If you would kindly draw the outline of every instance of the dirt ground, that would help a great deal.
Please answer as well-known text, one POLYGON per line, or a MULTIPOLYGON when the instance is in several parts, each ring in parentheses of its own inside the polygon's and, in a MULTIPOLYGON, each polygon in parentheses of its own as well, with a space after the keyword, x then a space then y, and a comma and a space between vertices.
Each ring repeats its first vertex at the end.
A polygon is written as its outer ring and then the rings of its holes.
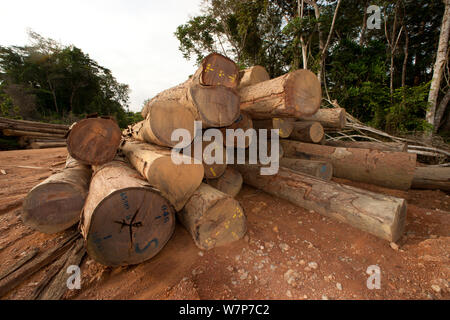
MULTIPOLYGON (((404 235, 395 245, 349 226, 296 206, 245 185, 238 198, 248 218, 248 232, 245 238, 230 245, 206 251, 199 250, 183 227, 178 225, 172 238, 163 250, 151 260, 136 266, 117 268, 104 267, 86 256, 81 265, 81 290, 67 291, 65 299, 450 299, 450 196, 442 192, 414 190, 404 192, 336 179, 336 181, 382 193, 406 198, 408 202, 407 223, 404 235), (372 265, 379 265, 381 272, 381 288, 370 290, 367 286, 367 268, 372 265)), ((7 151, 0 152, 0 217, 0 273, 17 260, 30 248, 37 247, 44 251, 59 241, 64 234, 47 235, 36 232, 23 225, 20 219, 22 199, 32 187, 62 167, 66 154, 65 148, 54 149, 7 151)), ((46 273, 42 269, 2 299, 26 299, 46 273)))

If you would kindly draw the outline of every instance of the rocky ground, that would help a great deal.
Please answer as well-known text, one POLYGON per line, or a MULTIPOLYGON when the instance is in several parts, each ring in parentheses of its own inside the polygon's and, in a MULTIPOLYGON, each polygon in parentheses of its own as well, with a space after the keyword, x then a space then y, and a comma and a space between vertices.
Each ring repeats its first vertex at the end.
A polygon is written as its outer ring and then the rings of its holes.
MULTIPOLYGON (((395 245, 348 226, 246 186, 237 197, 244 209, 248 219, 248 232, 245 238, 228 246, 206 251, 199 250, 183 227, 178 225, 172 238, 164 249, 153 259, 139 265, 119 268, 104 267, 86 256, 81 265, 82 279, 81 290, 67 291, 65 299, 450 299, 450 196, 442 192, 414 190, 404 192, 336 179, 340 182, 382 193, 406 198, 408 202, 407 223, 404 236, 395 245), (380 289, 368 289, 367 284, 367 268, 376 264, 381 270, 380 289)), ((62 238, 64 234, 46 235, 35 232, 22 224, 20 217, 22 200, 30 188, 61 168, 67 153, 64 148, 38 150, 0 151, 0 273, 20 258, 29 248, 37 247, 42 251, 51 247, 62 238)), ((37 285, 46 275, 46 270, 41 270, 2 299, 26 299, 37 285)))

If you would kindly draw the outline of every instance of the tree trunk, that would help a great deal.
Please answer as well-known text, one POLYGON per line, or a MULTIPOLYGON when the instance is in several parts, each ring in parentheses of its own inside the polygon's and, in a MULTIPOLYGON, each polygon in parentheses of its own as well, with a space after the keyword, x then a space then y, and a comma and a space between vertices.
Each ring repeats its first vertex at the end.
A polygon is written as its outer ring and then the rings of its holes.
POLYGON ((322 126, 319 122, 311 121, 307 121, 303 122, 295 122, 293 126, 293 130, 289 138, 293 140, 315 143, 319 143, 323 140, 324 134, 324 130, 322 126))
POLYGON ((204 175, 204 170, 202 164, 194 164, 192 157, 187 159, 192 164, 175 164, 171 156, 171 150, 165 148, 136 141, 131 141, 127 140, 122 142, 120 148, 133 166, 142 176, 146 178, 150 185, 160 191, 162 196, 166 198, 174 207, 176 211, 180 211, 193 193, 201 183, 204 175))
POLYGON ((93 165, 99 165, 111 161, 115 157, 117 149, 121 140, 121 131, 116 122, 112 119, 98 118, 87 118, 76 123, 72 126, 67 139, 67 148, 70 155, 81 162, 93 165))
POLYGON ((177 214, 178 219, 191 234, 196 245, 201 249, 208 250, 218 246, 224 245, 240 239, 245 235, 246 229, 246 218, 242 208, 238 202, 230 196, 206 184, 202 183, 201 185, 190 199, 182 211, 177 214))
MULTIPOLYGON (((59 129, 65 132, 66 133, 70 126, 69 125, 57 124, 45 123, 32 121, 24 120, 19 120, 0 117, 0 124, 10 124, 14 129, 16 125, 37 128, 44 128, 42 129, 49 128, 59 129)), ((39 130, 27 130, 30 131, 41 131, 39 130)))
POLYGON ((282 138, 286 138, 290 136, 294 127, 294 123, 295 119, 293 118, 271 118, 273 119, 259 120, 255 120, 254 123, 254 128, 257 129, 267 129, 265 130, 278 129, 279 131, 279 136, 282 138))
POLYGON ((436 127, 437 125, 436 131, 437 133, 437 131, 441 125, 442 119, 445 113, 446 108, 450 101, 450 87, 441 101, 438 108, 437 109, 435 118, 436 122, 436 127))
MULTIPOLYGON (((166 90, 160 93, 148 102, 142 111, 142 114, 146 121, 150 121, 150 127, 157 138, 167 143, 167 139, 163 139, 167 134, 170 142, 170 135, 173 128, 189 128, 193 126, 192 115, 195 120, 202 121, 203 127, 221 127, 230 125, 239 117, 239 97, 235 89, 237 85, 238 70, 236 64, 228 58, 218 54, 211 54, 204 59, 201 65, 193 76, 185 82, 175 87, 166 90), (192 116, 187 115, 191 112, 192 116)), ((167 146, 173 146, 172 143, 167 146)))
POLYGON ((417 167, 415 170, 414 177, 412 181, 412 189, 437 189, 449 192, 450 190, 450 167, 417 167))
POLYGON ((53 148, 66 147, 66 143, 65 141, 61 141, 59 142, 31 142, 29 146, 32 149, 36 149, 53 148))
POLYGON ((329 146, 337 147, 350 148, 356 148, 369 149, 383 151, 403 152, 407 152, 407 143, 393 142, 378 142, 356 141, 352 141, 332 140, 328 140, 325 144, 329 146))
POLYGON ((322 97, 321 86, 316 76, 310 70, 300 69, 276 78, 243 88, 240 91, 241 100, 240 105, 241 111, 248 112, 253 119, 270 119, 276 117, 293 117, 308 116, 314 114, 318 109, 320 105, 322 97))
POLYGON ((241 174, 236 170, 228 166, 223 175, 217 179, 207 179, 207 184, 213 187, 222 192, 234 197, 239 193, 242 187, 243 179, 241 174))
POLYGON ((333 167, 331 163, 326 161, 319 161, 309 160, 290 158, 281 158, 280 161, 280 166, 305 174, 313 176, 325 181, 330 181, 332 177, 333 173, 333 167))
POLYGON ((306 116, 299 117, 299 120, 310 121, 316 121, 320 122, 322 126, 326 129, 343 129, 346 125, 346 112, 344 108, 331 108, 327 109, 320 109, 313 115, 305 117, 306 116))
POLYGON ((141 263, 155 256, 165 245, 172 235, 175 225, 174 209, 166 199, 161 196, 157 190, 152 188, 141 176, 124 161, 117 158, 115 160, 95 168, 88 196, 84 207, 80 226, 89 256, 101 264, 114 267, 141 263))
POLYGON ((447 54, 449 38, 450 26, 450 0, 444 0, 445 5, 445 9, 441 26, 440 36, 436 59, 433 70, 433 75, 431 83, 430 90, 428 98, 429 107, 426 113, 426 121, 430 124, 434 126, 434 131, 438 130, 439 123, 436 123, 436 118, 435 116, 437 103, 444 66, 447 60, 447 54))
POLYGON ((270 77, 268 73, 264 67, 257 65, 244 70, 243 70, 239 72, 239 76, 240 80, 238 88, 239 90, 245 87, 259 83, 265 81, 270 80, 270 77))
POLYGON ((30 227, 41 232, 50 234, 60 232, 78 223, 83 205, 88 193, 91 174, 91 168, 80 163, 74 159, 68 156, 65 167, 62 172, 56 173, 31 189, 23 203, 22 219, 24 223, 30 227))
POLYGON ((404 58, 402 68, 402 87, 405 87, 406 85, 406 76, 408 57, 408 52, 409 40, 409 36, 407 31, 405 27, 405 35, 404 54, 404 58))
POLYGON ((330 161, 333 166, 334 176, 341 178, 373 184, 385 187, 403 190, 407 190, 410 188, 416 164, 416 159, 417 155, 401 152, 384 152, 376 150, 353 148, 343 148, 320 145, 310 144, 287 140, 280 140, 286 156, 299 158, 330 161))
POLYGON ((20 136, 39 137, 43 137, 60 138, 60 139, 64 138, 64 134, 47 133, 43 132, 33 131, 27 131, 12 129, 3 129, 3 134, 6 136, 20 136))
MULTIPOLYGON (((241 129, 245 132, 249 129, 253 129, 253 121, 250 116, 245 113, 246 112, 241 112, 239 118, 232 124, 230 126, 219 128, 222 133, 224 146, 227 146, 227 135, 226 130, 229 129, 237 130, 241 129)), ((233 137, 230 136, 230 140, 228 144, 236 149, 240 145, 246 148, 250 145, 251 141, 251 136, 246 136, 244 140, 240 143, 238 137, 241 135, 235 136, 233 137)))
POLYGON ((332 182, 326 182, 311 176, 301 174, 285 168, 280 168, 278 174, 273 176, 260 176, 258 166, 244 165, 236 165, 237 169, 242 173, 245 183, 273 195, 289 201, 294 204, 309 210, 313 210, 323 215, 351 225, 359 229, 386 240, 396 242, 401 236, 404 229, 406 217, 406 200, 372 192, 332 182))

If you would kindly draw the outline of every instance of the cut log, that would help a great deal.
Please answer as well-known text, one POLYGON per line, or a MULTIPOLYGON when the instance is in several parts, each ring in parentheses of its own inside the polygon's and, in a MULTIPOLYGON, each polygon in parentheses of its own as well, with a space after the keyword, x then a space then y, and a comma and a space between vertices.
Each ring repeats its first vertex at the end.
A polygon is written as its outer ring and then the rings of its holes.
POLYGON ((280 166, 305 174, 309 174, 318 178, 325 181, 330 181, 332 177, 333 173, 333 167, 331 163, 326 161, 318 161, 301 159, 289 158, 281 158, 280 161, 280 166))
POLYGON ((246 184, 262 190, 272 195, 286 200, 294 204, 309 210, 313 210, 323 215, 351 225, 364 231, 386 240, 394 242, 400 238, 404 230, 406 217, 406 200, 376 193, 333 182, 328 182, 281 167, 277 175, 269 176, 259 175, 259 166, 245 165, 234 166, 240 171, 246 184))
POLYGON ((141 263, 155 256, 165 245, 173 233, 175 224, 174 209, 166 199, 161 196, 157 190, 152 188, 134 169, 123 160, 116 157, 116 159, 103 165, 95 167, 88 196, 86 200, 80 224, 81 229, 89 256, 101 264, 108 266, 123 266, 141 263))
POLYGON ((412 189, 437 189, 449 192, 450 190, 450 167, 418 167, 415 169, 414 176, 412 182, 412 189))
POLYGON ((59 135, 65 135, 68 131, 68 129, 59 129, 48 127, 37 127, 21 124, 8 124, 0 122, 0 129, 9 129, 13 130, 37 132, 54 134, 59 135))
POLYGON ((282 138, 286 138, 290 136, 294 127, 295 118, 273 118, 271 119, 259 120, 255 120, 254 123, 254 128, 257 129, 267 129, 265 130, 278 129, 279 131, 279 136, 282 138))
POLYGON ((409 190, 416 165, 416 155, 402 152, 386 152, 375 150, 355 148, 343 148, 312 144, 282 139, 280 142, 283 147, 285 156, 289 157, 318 160, 330 161, 333 166, 333 174, 335 177, 373 184, 389 188, 404 190, 409 190))
POLYGON ((66 142, 64 141, 60 141, 62 142, 34 142, 30 143, 30 148, 33 149, 53 148, 65 147, 66 146, 66 142))
POLYGON ((79 121, 73 125, 67 138, 67 148, 70 155, 74 158, 84 163, 92 165, 99 165, 110 161, 114 158, 121 139, 121 131, 116 122, 112 119, 100 118, 90 118, 79 121))
POLYGON ((196 146, 195 140, 191 143, 190 147, 190 151, 186 148, 181 150, 182 154, 196 159, 202 163, 204 168, 204 178, 209 179, 216 179, 223 175, 227 167, 226 158, 226 150, 223 146, 223 143, 216 143, 214 139, 211 141, 207 141, 203 140, 201 144, 199 142, 197 147, 201 148, 200 158, 196 158, 195 150, 196 146), (222 156, 220 159, 218 152, 222 152, 222 156), (216 152, 218 160, 216 159, 216 152))
POLYGON ((407 143, 387 142, 379 142, 357 141, 353 141, 331 140, 327 140, 324 144, 335 147, 354 148, 372 149, 377 150, 384 151, 403 152, 407 152, 407 143))
POLYGON ((234 197, 239 193, 242 187, 243 179, 241 174, 236 170, 228 166, 223 175, 217 179, 207 179, 207 184, 213 187, 222 192, 234 197))
POLYGON ((69 125, 59 124, 46 123, 33 121, 23 120, 12 119, 1 117, 0 118, 0 123, 5 125, 16 126, 23 126, 41 128, 52 128, 66 131, 68 130, 70 126, 69 125))
POLYGON ((257 65, 246 69, 239 72, 239 77, 240 79, 238 89, 241 89, 245 87, 259 83, 265 81, 270 80, 270 77, 268 73, 264 67, 257 65))
POLYGON ((245 113, 246 112, 242 112, 238 118, 234 123, 229 126, 220 128, 220 130, 222 133, 224 146, 227 146, 227 136, 226 129, 232 129, 237 131, 235 136, 230 138, 229 145, 235 148, 240 145, 246 148, 250 145, 251 141, 251 136, 248 135, 244 138, 242 144, 239 139, 240 135, 239 132, 241 131, 238 129, 242 129, 244 135, 248 129, 253 129, 253 122, 250 116, 245 113))
POLYGON ((307 121, 303 122, 296 122, 294 123, 292 132, 289 138, 293 140, 315 143, 319 143, 323 140, 324 136, 324 130, 322 126, 319 122, 311 121, 307 121))
POLYGON ((315 114, 307 116, 303 116, 299 117, 299 120, 308 121, 316 121, 320 122, 325 129, 343 129, 346 124, 346 112, 344 108, 329 108, 327 109, 323 108, 318 110, 315 114))
POLYGON ((248 112, 253 119, 268 119, 276 117, 296 117, 312 115, 319 109, 322 97, 321 94, 321 87, 316 75, 310 71, 305 69, 301 69, 289 73, 274 79, 262 82, 243 88, 239 91, 241 98, 240 107, 242 111, 248 112))
POLYGON ((68 156, 65 167, 62 172, 57 173, 51 176, 30 190, 23 203, 23 208, 21 217, 25 225, 41 232, 50 234, 62 231, 70 227, 79 222, 82 209, 88 192, 91 175, 91 169, 87 166, 80 163, 74 159, 68 156))
POLYGON ((242 208, 238 202, 230 196, 206 184, 202 183, 188 202, 182 211, 177 214, 178 219, 191 234, 195 243, 199 248, 207 250, 212 248, 230 243, 243 237, 246 231, 246 218, 242 208))
POLYGON ((180 163, 182 164, 175 164, 171 156, 171 150, 166 148, 141 142, 128 140, 124 140, 121 144, 120 148, 130 162, 139 173, 146 178, 150 185, 160 191, 162 196, 169 200, 177 211, 181 210, 191 196, 201 183, 204 175, 204 169, 202 164, 194 164, 193 159, 189 157, 185 160, 191 164, 180 163))
POLYGON ((38 131, 27 131, 12 129, 3 129, 3 134, 6 136, 20 136, 39 137, 46 137, 57 138, 61 139, 64 138, 64 134, 47 133, 38 131))
MULTIPOLYGON (((228 58, 218 54, 211 54, 204 59, 198 69, 192 77, 185 82, 177 86, 161 92, 147 103, 141 113, 145 119, 152 122, 150 126, 157 137, 157 133, 152 127, 157 124, 157 120, 152 120, 156 115, 160 114, 164 122, 184 121, 177 112, 168 113, 164 110, 168 107, 179 109, 186 109, 185 114, 189 111, 193 114, 195 120, 202 121, 203 127, 221 127, 231 125, 239 116, 239 97, 235 89, 237 85, 238 70, 236 64, 228 58)), ((179 126, 176 128, 183 128, 185 127, 179 126)), ((162 126, 165 124, 158 124, 162 126)))

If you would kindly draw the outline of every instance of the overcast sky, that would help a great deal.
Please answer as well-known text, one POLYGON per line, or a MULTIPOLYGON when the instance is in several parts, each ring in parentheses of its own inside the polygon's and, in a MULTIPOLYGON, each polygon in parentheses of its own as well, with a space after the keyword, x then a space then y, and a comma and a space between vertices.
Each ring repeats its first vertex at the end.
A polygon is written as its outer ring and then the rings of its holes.
POLYGON ((130 86, 130 110, 140 111, 143 101, 152 97, 159 92, 183 81, 195 71, 195 62, 184 59, 178 48, 179 43, 173 34, 177 26, 186 22, 189 17, 199 14, 201 0, 85 0, 78 1, 47 0, 15 0, 2 2, 0 22, 0 45, 24 45, 28 43, 27 29, 31 29, 45 37, 49 37, 66 45, 72 44, 80 48, 101 65, 110 69, 117 80, 130 86))

